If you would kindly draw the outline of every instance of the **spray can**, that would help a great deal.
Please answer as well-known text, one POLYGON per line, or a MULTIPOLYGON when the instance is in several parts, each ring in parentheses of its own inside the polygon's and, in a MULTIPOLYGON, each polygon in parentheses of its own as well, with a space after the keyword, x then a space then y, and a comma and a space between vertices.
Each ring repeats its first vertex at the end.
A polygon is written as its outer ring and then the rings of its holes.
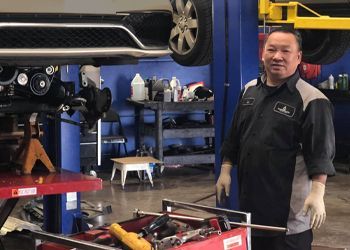
POLYGON ((335 88, 334 85, 334 78, 332 74, 331 74, 328 79, 329 86, 330 87, 328 88, 333 90, 335 88))
POLYGON ((140 101, 145 99, 145 83, 139 73, 136 73, 136 74, 132 81, 131 82, 131 99, 136 101, 140 101))
POLYGON ((348 75, 349 74, 345 73, 343 75, 343 82, 344 90, 349 90, 349 82, 348 75))
POLYGON ((341 74, 338 75, 337 84, 337 88, 338 90, 342 90, 343 88, 343 75, 341 74))

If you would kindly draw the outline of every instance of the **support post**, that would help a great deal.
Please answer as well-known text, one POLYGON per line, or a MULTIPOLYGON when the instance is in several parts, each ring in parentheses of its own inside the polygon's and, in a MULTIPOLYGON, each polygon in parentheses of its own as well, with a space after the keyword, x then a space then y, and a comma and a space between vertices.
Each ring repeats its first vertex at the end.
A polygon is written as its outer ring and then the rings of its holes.
MULTIPOLYGON (((215 99, 215 147, 216 156, 215 167, 216 179, 220 175, 221 161, 220 150, 222 142, 221 135, 223 131, 225 135, 230 126, 234 109, 237 103, 242 86, 250 80, 256 78, 258 74, 258 3, 254 0, 239 0, 235 1, 227 0, 214 0, 213 3, 213 47, 213 54, 212 77, 214 85, 215 99), (223 91, 227 91, 227 104, 225 110, 223 108, 224 98, 225 94, 223 91), (228 71, 228 83, 225 83, 225 67, 228 71), (222 130, 221 125, 223 120, 226 120, 222 130), (225 13, 225 5, 228 9, 225 13), (225 30, 225 24, 229 26, 225 30), (225 84, 228 85, 225 90, 225 84)), ((238 207, 236 171, 233 170, 230 201, 228 208, 233 209, 237 209, 238 207)))

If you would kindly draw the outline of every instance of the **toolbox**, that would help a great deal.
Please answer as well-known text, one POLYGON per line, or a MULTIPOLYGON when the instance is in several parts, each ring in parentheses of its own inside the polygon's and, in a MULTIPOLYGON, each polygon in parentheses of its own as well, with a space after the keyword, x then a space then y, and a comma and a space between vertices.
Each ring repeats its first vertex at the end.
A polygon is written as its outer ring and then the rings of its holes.
POLYGON ((36 248, 42 250, 91 249, 134 249, 138 250, 145 249, 197 250, 217 250, 221 249, 228 250, 251 250, 250 233, 250 227, 231 227, 228 223, 230 221, 235 221, 240 224, 250 224, 250 214, 238 211, 211 207, 207 206, 164 199, 162 202, 162 213, 145 212, 137 209, 135 210, 133 219, 108 226, 98 228, 67 237, 54 235, 49 233, 37 233, 33 232, 33 237, 40 239, 45 241, 36 248), (172 218, 172 222, 178 223, 177 227, 188 227, 188 231, 184 230, 176 235, 154 240, 160 230, 154 230, 152 234, 147 235, 140 240, 146 240, 148 247, 128 247, 128 245, 116 243, 116 238, 112 229, 117 225, 125 232, 135 234, 138 239, 141 232, 159 218, 164 216, 172 218), (210 227, 203 228, 203 224, 210 223, 210 227), (219 223, 216 218, 224 218, 219 223), (204 234, 200 232, 208 232, 204 234))

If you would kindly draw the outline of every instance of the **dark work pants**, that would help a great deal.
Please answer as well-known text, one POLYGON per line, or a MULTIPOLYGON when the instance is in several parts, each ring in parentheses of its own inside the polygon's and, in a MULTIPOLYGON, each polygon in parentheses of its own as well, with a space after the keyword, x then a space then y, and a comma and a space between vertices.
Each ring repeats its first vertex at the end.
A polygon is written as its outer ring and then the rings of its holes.
POLYGON ((273 237, 252 237, 252 250, 311 250, 311 244, 313 240, 313 235, 312 230, 310 230, 297 234, 289 235, 285 235, 273 237))

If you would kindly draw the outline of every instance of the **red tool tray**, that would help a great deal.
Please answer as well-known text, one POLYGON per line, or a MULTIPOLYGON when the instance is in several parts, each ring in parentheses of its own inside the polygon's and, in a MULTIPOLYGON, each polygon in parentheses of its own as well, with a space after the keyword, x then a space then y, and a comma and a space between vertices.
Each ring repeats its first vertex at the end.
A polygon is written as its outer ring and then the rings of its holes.
POLYGON ((65 170, 60 170, 60 172, 52 173, 33 172, 31 175, 17 175, 11 172, 1 172, 0 185, 0 198, 3 199, 18 198, 26 196, 48 195, 53 194, 57 194, 69 192, 79 192, 97 190, 102 189, 102 180, 91 176, 87 176, 79 173, 75 173, 65 170))
MULTIPOLYGON (((202 240, 190 241, 178 246, 167 249, 176 250, 250 250, 250 229, 239 227, 221 233, 221 235, 215 234, 210 235, 202 240)), ((187 207, 204 208, 204 211, 213 213, 216 212, 221 215, 229 213, 235 213, 235 218, 247 216, 248 223, 250 223, 250 214, 225 209, 221 209, 193 204, 167 200, 163 200, 163 211, 168 210, 168 213, 173 214, 175 213, 169 212, 169 205, 174 206, 180 205, 181 208, 187 207)), ((128 232, 139 232, 144 227, 150 224, 156 217, 152 215, 147 215, 119 223, 122 227, 122 228, 128 232)), ((108 227, 102 227, 96 230, 91 230, 71 236, 76 239, 93 242, 95 241, 97 237, 104 233, 108 232, 108 227)), ((37 249, 40 250, 64 250, 73 249, 72 247, 68 247, 52 242, 48 242, 40 245, 37 249)), ((194 228, 200 228, 200 222, 183 219, 177 219, 190 225, 194 228)), ((113 248, 117 250, 121 248, 113 248)))

